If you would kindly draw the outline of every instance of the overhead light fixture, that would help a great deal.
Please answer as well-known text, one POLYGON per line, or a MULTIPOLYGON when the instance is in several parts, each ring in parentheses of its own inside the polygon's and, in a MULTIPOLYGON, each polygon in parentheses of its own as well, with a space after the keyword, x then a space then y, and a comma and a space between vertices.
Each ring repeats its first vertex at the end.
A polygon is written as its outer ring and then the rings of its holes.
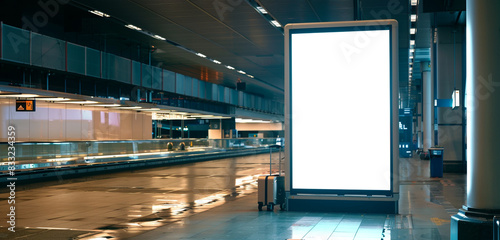
POLYGON ((58 103, 62 103, 75 104, 94 104, 99 102, 93 101, 88 101, 84 100, 82 101, 62 101, 58 103))
POLYGON ((213 115, 190 115, 190 117, 197 118, 215 118, 215 116, 213 115))
POLYGON ((71 99, 67 98, 64 98, 60 97, 52 98, 48 97, 46 98, 42 97, 38 97, 37 99, 36 97, 36 100, 43 101, 54 101, 52 102, 61 101, 67 101, 71 99))
POLYGON ((454 90, 452 93, 452 109, 454 109, 460 106, 459 90, 454 90))
POLYGON ((414 46, 415 44, 415 40, 410 40, 410 46, 414 46))
POLYGON ((410 28, 410 34, 416 34, 416 29, 414 28, 410 28))
POLYGON ((142 29, 134 25, 130 24, 124 26, 126 27, 133 30, 141 31, 142 29))
POLYGON ((155 111, 162 114, 167 114, 172 113, 171 110, 158 110, 160 111, 155 111))
POLYGON ((234 67, 228 65, 225 67, 232 70, 236 69, 234 67))
POLYGON ((254 77, 253 75, 248 75, 250 74, 246 75, 251 78, 255 78, 254 77))
POLYGON ((412 48, 408 50, 410 51, 410 53, 416 52, 414 51, 416 50, 412 48))
POLYGON ((32 98, 39 97, 39 95, 33 94, 2 94, 1 93, 0 98, 32 98))
POLYGON ((201 53, 196 53, 197 56, 204 58, 206 58, 206 55, 205 55, 201 53))
POLYGON ((159 40, 163 40, 163 41, 167 39, 158 35, 153 35, 152 37, 159 40))
POLYGON ((268 120, 261 120, 249 119, 235 118, 235 122, 238 123, 272 123, 272 121, 268 120))
POLYGON ((270 23, 274 26, 279 28, 282 27, 280 23, 276 20, 271 20, 270 23))
POLYGON ((91 104, 93 105, 88 105, 88 106, 103 107, 118 107, 122 105, 118 104, 91 104))
POLYGON ((418 4, 418 0, 411 0, 411 4, 412 6, 416 6, 418 4))
POLYGON ((236 71, 241 74, 245 74, 247 73, 241 70, 236 71))
POLYGON ((255 9, 262 14, 268 14, 267 10, 265 9, 261 6, 257 6, 255 9))
POLYGON ((416 22, 417 18, 417 15, 415 14, 411 14, 411 18, 410 16, 411 22, 416 22))
POLYGON ((143 107, 137 106, 129 106, 127 107, 117 107, 117 109, 123 109, 127 110, 132 109, 140 109, 143 107))
POLYGON ((158 108, 152 108, 148 109, 141 109, 141 111, 159 111, 162 109, 158 108))
POLYGON ((211 61, 217 64, 221 64, 221 62, 217 60, 213 60, 211 61))
POLYGON ((413 55, 410 55, 409 58, 412 59, 414 58, 413 55))
POLYGON ((109 15, 97 10, 88 10, 89 12, 93 14, 98 16, 103 17, 109 18, 111 16, 109 15))

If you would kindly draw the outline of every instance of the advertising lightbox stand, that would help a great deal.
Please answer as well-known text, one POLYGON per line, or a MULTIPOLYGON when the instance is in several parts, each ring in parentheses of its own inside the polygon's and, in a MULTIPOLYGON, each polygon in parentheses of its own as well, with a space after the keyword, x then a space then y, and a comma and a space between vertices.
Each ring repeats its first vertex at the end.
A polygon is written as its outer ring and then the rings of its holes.
POLYGON ((285 25, 285 143, 285 164, 286 174, 285 189, 287 196, 287 209, 291 211, 324 211, 374 213, 397 213, 399 196, 398 167, 398 158, 399 154, 398 141, 398 25, 396 20, 362 21, 291 24, 285 25))

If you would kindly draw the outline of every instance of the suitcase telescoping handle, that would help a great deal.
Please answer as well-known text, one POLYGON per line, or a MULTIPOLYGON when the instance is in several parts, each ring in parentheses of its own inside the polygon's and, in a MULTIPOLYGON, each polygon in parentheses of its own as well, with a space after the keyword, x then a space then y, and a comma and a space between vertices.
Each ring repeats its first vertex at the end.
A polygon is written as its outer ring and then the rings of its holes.
POLYGON ((271 145, 269 146, 270 152, 270 168, 269 175, 272 175, 272 150, 273 148, 277 148, 279 152, 279 171, 278 176, 282 175, 281 174, 281 150, 282 146, 280 145, 271 145))

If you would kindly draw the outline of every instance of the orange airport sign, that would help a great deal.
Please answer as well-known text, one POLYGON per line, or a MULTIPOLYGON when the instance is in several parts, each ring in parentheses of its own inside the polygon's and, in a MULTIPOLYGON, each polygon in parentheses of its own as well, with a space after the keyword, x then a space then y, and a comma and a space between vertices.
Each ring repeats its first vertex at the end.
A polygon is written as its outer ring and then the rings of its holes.
POLYGON ((16 100, 16 111, 36 111, 36 104, 35 100, 16 100))

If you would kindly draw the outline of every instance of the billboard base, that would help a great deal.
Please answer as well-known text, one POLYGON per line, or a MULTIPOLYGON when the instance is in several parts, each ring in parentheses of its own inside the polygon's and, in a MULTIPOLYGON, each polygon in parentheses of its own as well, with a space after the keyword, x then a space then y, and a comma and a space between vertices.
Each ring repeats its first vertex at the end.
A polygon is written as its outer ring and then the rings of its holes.
POLYGON ((370 197, 372 196, 342 196, 320 195, 312 194, 310 195, 288 195, 286 207, 288 211, 322 212, 356 213, 394 214, 398 214, 399 195, 397 194, 390 196, 370 197))

